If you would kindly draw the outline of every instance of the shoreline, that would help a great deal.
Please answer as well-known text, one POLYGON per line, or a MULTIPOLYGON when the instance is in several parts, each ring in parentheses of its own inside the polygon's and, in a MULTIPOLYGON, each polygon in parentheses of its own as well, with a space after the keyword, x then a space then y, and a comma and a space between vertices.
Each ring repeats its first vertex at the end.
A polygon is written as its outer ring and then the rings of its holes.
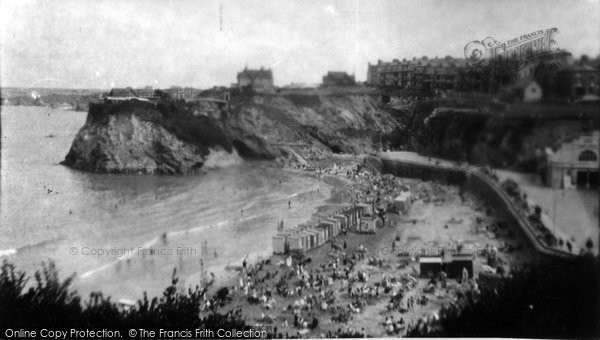
MULTIPOLYGON (((402 319, 403 325, 418 324, 431 317, 436 317, 444 305, 459 303, 459 296, 467 290, 477 290, 476 280, 461 284, 455 282, 449 285, 453 288, 444 292, 436 288, 435 295, 425 299, 430 301, 401 313, 387 308, 389 295, 367 303, 352 320, 350 328, 347 323, 335 323, 329 319, 337 316, 312 305, 307 314, 303 308, 296 308, 298 303, 315 298, 315 294, 323 295, 326 285, 316 290, 305 288, 315 293, 291 298, 283 297, 272 291, 283 279, 280 271, 286 272, 285 278, 293 281, 298 267, 294 265, 290 268, 281 265, 288 256, 273 254, 261 262, 250 265, 235 278, 214 288, 229 287, 232 300, 224 309, 228 310, 240 307, 250 325, 272 321, 272 325, 277 327, 281 336, 305 336, 314 337, 331 336, 342 330, 359 336, 366 333, 370 336, 400 336, 404 331, 390 333, 386 328, 383 316, 396 316, 396 321, 402 319), (318 320, 318 326, 314 329, 293 326, 295 316, 300 315, 305 321, 318 320), (264 300, 262 308, 261 303, 248 301, 248 297, 253 295, 264 300), (279 276, 279 281, 272 277, 273 273, 279 276), (245 288, 249 281, 252 288, 245 288), (264 274, 264 278, 255 281, 264 274)), ((318 277, 326 272, 323 267, 339 254, 333 254, 332 243, 347 245, 347 253, 354 252, 353 256, 366 246, 363 258, 357 259, 355 268, 383 282, 391 276, 412 283, 403 299, 420 299, 427 294, 421 293, 429 280, 419 277, 414 255, 403 268, 396 268, 397 254, 388 253, 394 236, 400 236, 402 249, 438 249, 448 243, 464 242, 467 248, 483 249, 483 243, 497 249, 516 240, 506 240, 506 235, 490 237, 490 232, 474 236, 469 234, 473 226, 462 225, 459 233, 466 233, 475 240, 456 240, 450 234, 444 239, 437 230, 428 241, 420 237, 422 226, 446 222, 455 220, 454 216, 457 211, 466 216, 473 215, 492 224, 497 218, 493 215, 487 217, 484 211, 487 203, 467 194, 466 202, 458 200, 458 187, 394 177, 394 180, 413 187, 430 187, 443 193, 442 206, 438 198, 419 199, 413 212, 402 221, 403 228, 386 227, 378 228, 375 235, 351 233, 341 235, 321 246, 306 252, 304 257, 311 258, 310 262, 305 264, 303 271, 318 277), (383 260, 383 266, 373 268, 370 258, 383 260), (448 197, 447 191, 454 192, 454 199, 448 197), (435 218, 437 213, 442 218, 435 218)), ((525 265, 536 256, 526 240, 516 239, 517 246, 511 246, 512 250, 500 253, 507 274, 515 266, 525 265)), ((342 176, 323 176, 322 181, 332 183, 334 188, 329 199, 316 210, 320 212, 344 203, 344 185, 352 186, 354 182, 342 176)), ((340 301, 338 307, 353 309, 345 303, 354 303, 350 296, 342 293, 348 286, 332 284, 337 287, 331 291, 340 301)), ((478 273, 487 265, 476 253, 474 265, 478 273)), ((366 287, 370 283, 364 282, 361 286, 366 287)), ((430 192, 427 196, 436 196, 430 192)))

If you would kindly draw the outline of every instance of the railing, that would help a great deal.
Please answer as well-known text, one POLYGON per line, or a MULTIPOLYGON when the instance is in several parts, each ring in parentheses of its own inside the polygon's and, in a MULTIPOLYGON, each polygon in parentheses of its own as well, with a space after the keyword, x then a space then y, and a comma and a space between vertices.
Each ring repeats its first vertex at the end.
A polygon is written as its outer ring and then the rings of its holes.
POLYGON ((465 168, 439 163, 433 163, 415 160, 407 160, 383 153, 378 156, 383 160, 419 166, 424 166, 439 169, 452 170, 462 172, 468 175, 475 176, 486 184, 491 188, 505 205, 508 211, 518 223, 525 234, 536 250, 546 255, 558 257, 572 257, 576 255, 569 252, 551 247, 537 237, 535 230, 527 218, 516 209, 512 201, 500 186, 496 182, 491 180, 487 175, 469 168, 465 168))

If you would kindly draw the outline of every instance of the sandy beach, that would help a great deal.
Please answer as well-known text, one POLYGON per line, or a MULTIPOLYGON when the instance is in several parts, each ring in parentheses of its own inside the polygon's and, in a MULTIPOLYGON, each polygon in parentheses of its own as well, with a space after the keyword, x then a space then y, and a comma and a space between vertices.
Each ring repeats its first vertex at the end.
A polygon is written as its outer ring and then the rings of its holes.
MULTIPOLYGON (((496 228, 500 219, 479 199, 468 194, 459 195, 459 188, 409 179, 392 178, 387 174, 387 180, 396 186, 391 190, 408 187, 418 195, 409 212, 397 227, 378 227, 376 234, 357 234, 351 232, 306 253, 301 270, 298 262, 294 260, 291 266, 287 266, 288 256, 274 255, 267 260, 251 265, 228 283, 231 300, 224 309, 241 308, 248 323, 276 327, 280 337, 329 337, 347 334, 382 337, 402 335, 408 325, 436 316, 442 306, 460 302, 460 296, 467 290, 478 289, 475 280, 461 283, 449 278, 446 288, 437 287, 430 293, 423 292, 431 280, 419 276, 418 255, 446 247, 451 248, 461 243, 463 250, 476 253, 474 264, 475 275, 490 268, 486 257, 481 255, 488 249, 498 250, 497 263, 508 274, 512 268, 528 263, 535 255, 531 247, 508 228, 496 228), (398 308, 408 301, 413 302, 408 310, 398 308), (391 319, 398 327, 391 332, 389 324, 391 319), (411 255, 407 258, 398 255, 406 252, 411 255), (384 289, 392 281, 392 288, 384 289), (392 246, 392 241, 397 238, 398 242, 392 246), (398 302, 399 291, 403 297, 398 302)), ((347 202, 357 193, 358 187, 355 180, 343 175, 346 169, 341 169, 336 176, 322 176, 324 182, 332 184, 333 189, 330 200, 318 210, 324 210, 347 202)))

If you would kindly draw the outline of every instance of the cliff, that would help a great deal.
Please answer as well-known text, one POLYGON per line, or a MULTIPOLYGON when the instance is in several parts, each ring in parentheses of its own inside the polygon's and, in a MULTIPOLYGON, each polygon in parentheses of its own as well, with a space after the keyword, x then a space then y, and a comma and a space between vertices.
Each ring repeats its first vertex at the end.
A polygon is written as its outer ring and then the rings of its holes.
POLYGON ((220 159, 220 162, 229 163, 236 162, 237 155, 234 151, 231 144, 218 125, 210 118, 191 114, 182 107, 175 106, 173 102, 161 102, 157 105, 138 102, 109 103, 91 104, 86 122, 75 138, 63 164, 82 170, 96 172, 122 172, 176 174, 192 172, 201 168, 210 157, 211 153, 227 152, 230 156, 229 160, 220 159))
POLYGON ((122 172, 179 174, 193 172, 204 167, 215 167, 236 163, 243 159, 275 159, 282 163, 291 162, 305 164, 307 160, 324 157, 333 152, 360 153, 371 151, 380 138, 381 133, 390 133, 400 125, 393 111, 382 108, 375 99, 363 94, 339 95, 300 94, 278 95, 260 95, 245 93, 235 93, 228 106, 216 103, 198 102, 187 103, 164 97, 156 104, 140 102, 105 103, 91 104, 86 122, 77 135, 62 164, 83 170, 97 172, 122 172))
POLYGON ((402 115, 405 124, 383 137, 384 145, 397 149, 415 151, 422 154, 453 160, 467 161, 473 164, 488 165, 493 167, 532 172, 537 170, 539 158, 545 148, 555 148, 562 142, 580 134, 599 125, 599 117, 590 113, 598 108, 573 106, 514 105, 508 108, 497 108, 481 105, 470 107, 442 107, 439 102, 433 101, 427 102, 420 102, 411 110, 406 110, 402 115))

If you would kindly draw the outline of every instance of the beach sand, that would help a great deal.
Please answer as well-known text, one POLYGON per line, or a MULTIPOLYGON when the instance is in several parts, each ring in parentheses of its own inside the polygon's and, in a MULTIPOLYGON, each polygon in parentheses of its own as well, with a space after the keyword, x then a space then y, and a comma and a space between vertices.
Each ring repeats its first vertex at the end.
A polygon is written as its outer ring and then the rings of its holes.
MULTIPOLYGON (((434 200, 418 200, 412 206, 409 213, 398 227, 383 227, 378 229, 376 234, 362 234, 350 233, 337 237, 335 241, 338 245, 346 243, 347 247, 346 252, 350 254, 358 250, 361 244, 367 248, 367 258, 372 256, 383 261, 383 267, 369 265, 367 259, 359 260, 354 270, 362 271, 370 274, 368 286, 381 281, 384 275, 398 277, 403 274, 418 274, 419 266, 414 257, 407 267, 399 268, 400 261, 396 252, 391 251, 392 241, 397 235, 401 238, 398 247, 414 254, 461 242, 466 249, 477 250, 482 249, 487 245, 500 248, 507 242, 517 247, 521 244, 522 249, 499 255, 508 272, 511 266, 526 263, 535 256, 531 247, 519 237, 497 236, 487 232, 477 232, 476 227, 478 217, 486 225, 490 225, 498 219, 493 213, 488 217, 484 204, 478 199, 468 194, 464 195, 465 201, 460 200, 458 187, 433 184, 414 180, 403 179, 402 181, 414 185, 435 186, 444 193, 434 200)), ((387 311, 386 307, 390 301, 390 296, 385 294, 367 304, 359 314, 353 314, 349 322, 343 324, 332 321, 333 312, 321 311, 316 306, 309 311, 302 311, 301 315, 310 320, 314 317, 319 320, 319 327, 308 332, 304 337, 319 337, 340 329, 364 330, 370 336, 388 336, 382 323, 386 316, 394 316, 396 321, 402 317, 407 323, 415 323, 419 318, 438 311, 444 305, 455 302, 460 289, 454 279, 449 284, 457 289, 449 289, 442 297, 437 297, 432 294, 426 294, 430 302, 423 306, 417 304, 411 312, 401 313, 397 310, 387 311)), ((274 293, 275 305, 273 309, 265 309, 259 304, 251 304, 239 290, 226 309, 240 306, 249 324, 262 324, 261 315, 267 315, 277 320, 273 324, 283 336, 296 336, 299 329, 293 326, 293 312, 285 310, 288 305, 292 305, 299 297, 283 297, 274 293), (282 326, 286 319, 288 327, 282 326)), ((307 252, 306 256, 312 261, 304 267, 305 271, 327 275, 321 269, 321 265, 333 259, 331 243, 327 243, 322 246, 307 252)), ((265 264, 255 277, 264 277, 267 272, 280 274, 262 282, 261 287, 273 288, 284 272, 292 270, 276 264, 285 260, 285 256, 273 255, 269 264, 265 264)), ((344 177, 327 177, 323 180, 332 184, 333 190, 332 195, 327 204, 318 209, 323 210, 342 203, 347 199, 343 184, 349 181, 344 177)), ((334 291, 336 304, 345 308, 352 300, 348 295, 346 288, 338 280, 326 289, 334 291)), ((428 279, 419 278, 417 286, 408 292, 406 296, 420 297, 428 279)), ((474 273, 480 272, 485 261, 483 257, 475 256, 474 273)), ((233 289, 238 283, 237 279, 230 281, 228 286, 233 289)), ((289 286, 295 286, 298 278, 289 281, 289 286)), ((307 288, 305 295, 316 292, 307 288)))

